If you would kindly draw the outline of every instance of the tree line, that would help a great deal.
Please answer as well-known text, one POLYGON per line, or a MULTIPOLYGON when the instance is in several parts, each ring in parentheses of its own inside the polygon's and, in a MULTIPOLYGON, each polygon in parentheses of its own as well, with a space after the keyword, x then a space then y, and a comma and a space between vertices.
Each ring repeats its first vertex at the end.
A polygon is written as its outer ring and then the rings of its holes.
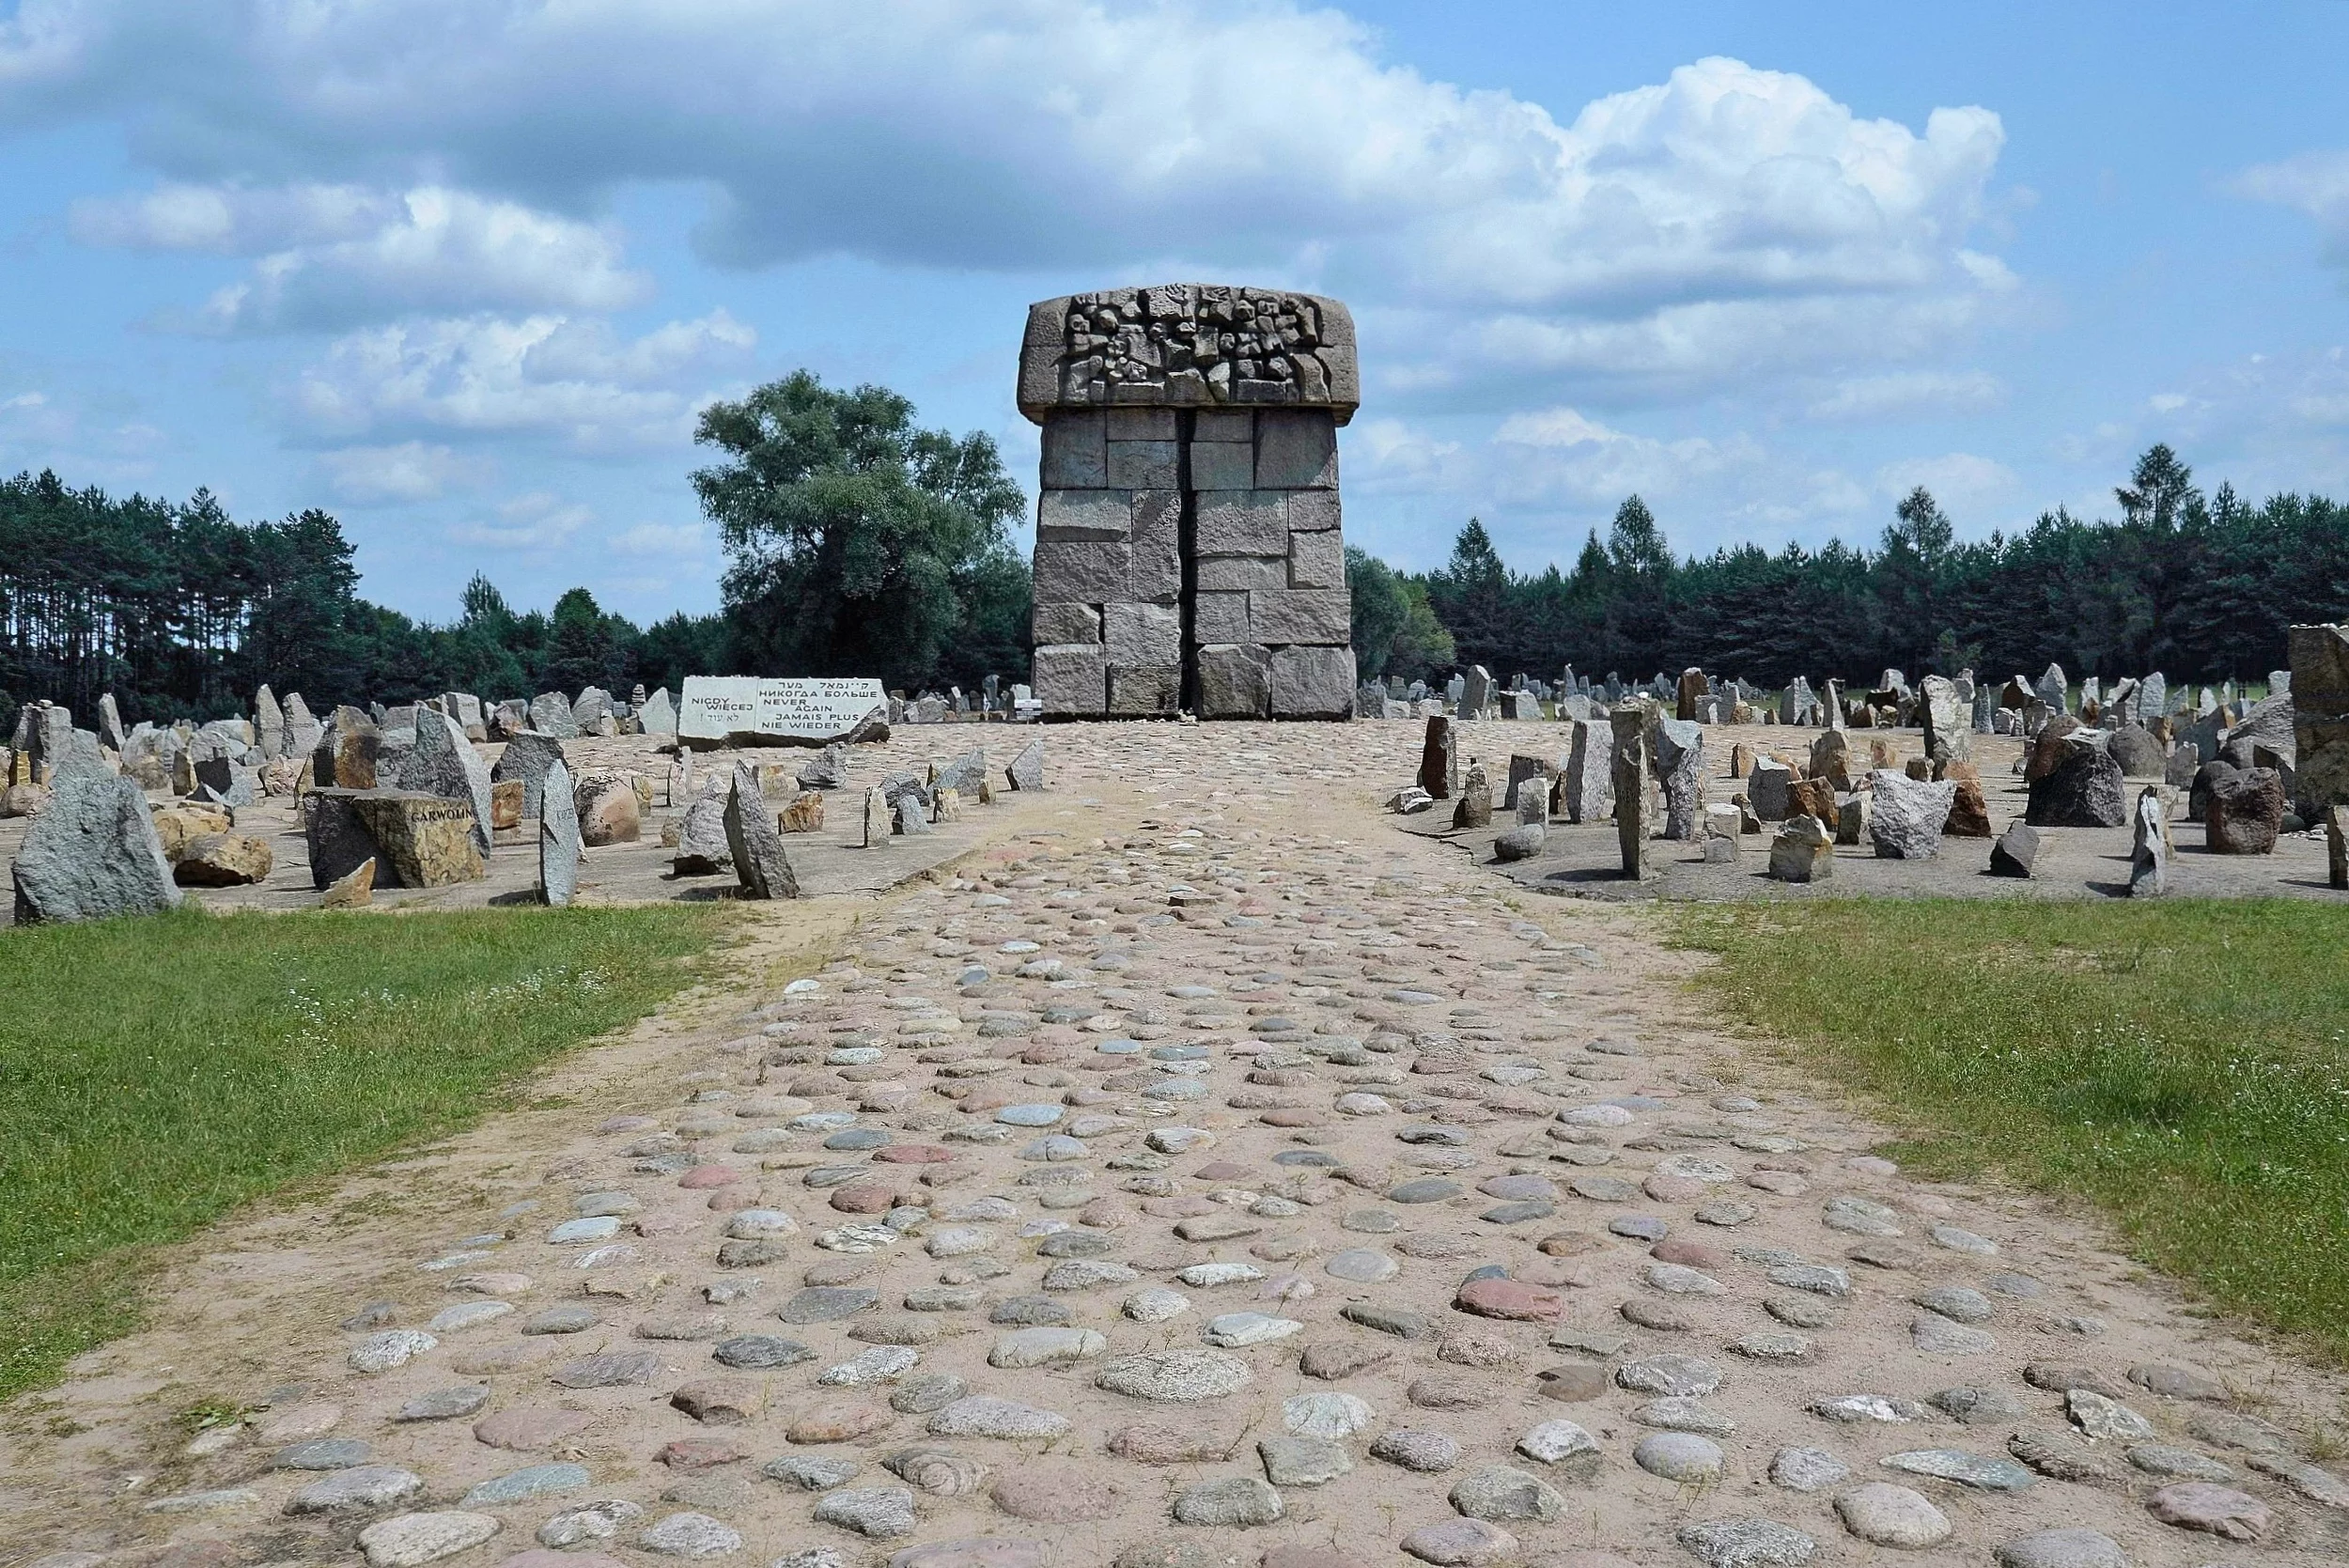
MULTIPOLYGON (((70 487, 50 472, 0 481, 0 710, 42 696, 88 713, 112 690, 127 720, 241 713, 263 680, 312 702, 408 702, 452 689, 490 696, 678 685, 687 674, 873 675, 908 691, 1026 675, 1031 577, 1008 533, 1026 503, 989 437, 920 428, 911 403, 882 387, 832 388, 801 371, 703 411, 696 437, 715 457, 689 478, 727 554, 721 613, 636 626, 574 587, 547 610, 518 610, 476 574, 448 624, 422 622, 364 598, 338 520, 313 508, 277 521, 238 522, 204 489, 183 504, 70 487)), ((1904 498, 1875 549, 1738 546, 1681 559, 1640 496, 1623 501, 1603 541, 1594 529, 1569 569, 1511 570, 1474 518, 1460 530, 1445 567, 1415 575, 1349 548, 1354 641, 1361 677, 1439 678, 1468 664, 1554 679, 1563 668, 1638 678, 1691 665, 1775 686, 1798 675, 1873 679, 1878 671, 2034 673, 2054 660, 2077 675, 2162 672, 2188 681, 2259 675, 2281 664, 2290 623, 2349 619, 2349 510, 2323 497, 2280 493, 2254 505, 2224 485, 2207 498, 2173 451, 2154 446, 2115 491, 2120 520, 2086 521, 2059 507, 2016 535, 1959 543, 1950 520, 1922 488, 1904 498)))
POLYGON ((2349 619, 2349 508, 2319 496, 2281 493, 2254 505, 2225 484, 2206 497, 2173 450, 2154 445, 2115 490, 2118 520, 2085 520, 2058 506, 2017 534, 1962 543, 1934 496, 1921 487, 1903 499, 1874 552, 1832 540, 1823 548, 1726 546, 1704 557, 1676 558, 1651 510, 1636 494, 1621 503, 1605 541, 1593 529, 1570 569, 1518 573, 1505 567, 1484 526, 1470 519, 1442 568, 1410 578, 1367 557, 1349 561, 1361 673, 1431 678, 1470 664, 1554 680, 1569 663, 1581 675, 1643 677, 1693 665, 1770 686, 1829 675, 1873 681, 1880 672, 2035 674, 2055 661, 2076 675, 2164 674, 2197 682, 2262 675, 2285 663, 2289 625, 2349 619), (1364 593, 1387 607, 1383 620, 1365 628, 1364 593))
POLYGON ((0 481, 0 712, 36 697, 63 703, 86 715, 112 691, 126 721, 242 714, 259 683, 302 692, 316 712, 336 702, 410 702, 454 689, 499 698, 596 685, 624 695, 637 683, 677 689, 687 674, 879 675, 894 688, 976 687, 988 673, 1021 680, 1027 672, 1028 567, 1006 536, 1024 502, 989 437, 918 429, 910 402, 879 387, 834 391, 803 372, 703 412, 698 438, 721 457, 691 478, 729 554, 719 614, 677 614, 641 629, 574 587, 547 610, 516 610, 479 574, 463 588, 459 615, 444 625, 419 621, 360 597, 351 547, 334 516, 314 508, 279 521, 238 522, 207 489, 181 503, 70 487, 51 471, 0 481))

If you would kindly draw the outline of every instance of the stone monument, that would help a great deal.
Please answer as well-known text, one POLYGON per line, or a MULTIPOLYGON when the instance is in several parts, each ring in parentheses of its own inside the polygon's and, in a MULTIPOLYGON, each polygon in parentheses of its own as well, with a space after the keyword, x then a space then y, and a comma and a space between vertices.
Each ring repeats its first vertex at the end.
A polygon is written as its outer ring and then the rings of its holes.
POLYGON ((1355 692, 1334 433, 1360 403, 1353 325, 1346 306, 1327 298, 1264 288, 1190 284, 1094 291, 1032 305, 1019 363, 1019 407, 1043 429, 1033 623, 1035 691, 1047 717, 1170 715, 1185 707, 1204 718, 1348 718, 1355 692))

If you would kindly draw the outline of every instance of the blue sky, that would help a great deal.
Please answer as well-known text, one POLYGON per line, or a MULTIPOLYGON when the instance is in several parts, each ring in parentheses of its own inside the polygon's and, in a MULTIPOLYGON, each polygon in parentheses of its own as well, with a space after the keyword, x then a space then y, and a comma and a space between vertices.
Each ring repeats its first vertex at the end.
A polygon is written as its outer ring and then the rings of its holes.
POLYGON ((928 424, 990 430, 1032 488, 1035 441, 1011 402, 1024 304, 1069 289, 1189 277, 1310 287, 1348 300, 1360 324, 1365 398, 1342 445, 1349 538, 1408 567, 1439 564, 1466 517, 1482 515, 1514 566, 1565 562, 1629 490, 1646 496, 1677 549, 1875 538, 1908 485, 1929 484, 1968 536, 2017 527, 2057 503, 2099 515, 2135 452, 2166 439, 2213 485, 2349 493, 2349 126, 2339 87, 2349 6, 1291 6, 613 0, 592 7, 451 0, 333 5, 0 0, 0 467, 178 497, 208 485, 245 519, 320 505, 343 518, 373 598, 440 619, 475 569, 530 605, 580 582, 635 618, 715 607, 722 555, 692 500, 693 411, 798 366, 906 392, 928 424))

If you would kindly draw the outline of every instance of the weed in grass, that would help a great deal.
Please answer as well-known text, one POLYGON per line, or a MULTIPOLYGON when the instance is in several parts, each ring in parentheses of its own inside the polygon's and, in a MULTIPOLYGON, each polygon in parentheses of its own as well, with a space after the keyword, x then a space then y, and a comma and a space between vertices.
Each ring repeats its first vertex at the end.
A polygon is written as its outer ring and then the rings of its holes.
POLYGON ((135 1326, 139 1271, 148 1250, 180 1239, 242 1203, 393 1150, 429 1141, 514 1102, 523 1077, 559 1050, 633 1022, 697 977, 684 960, 708 949, 735 919, 721 907, 672 906, 557 911, 521 908, 393 915, 177 915, 0 931, 0 1399, 54 1378, 69 1358, 135 1326))
POLYGON ((2294 899, 2086 904, 2025 901, 1850 900, 1782 905, 1675 906, 1666 910, 1676 942, 1718 955, 1721 966, 1701 983, 1738 1017, 1788 1039, 1799 1059, 1864 1092, 1906 1129, 1901 1157, 1927 1173, 1962 1178, 1996 1171, 2041 1189, 2081 1196, 2103 1207, 2148 1262, 2195 1283, 2218 1303, 2302 1336, 2339 1362, 2349 1351, 2349 970, 2337 958, 2349 936, 2349 910, 2294 899))
POLYGON ((178 1425, 191 1435, 208 1428, 241 1422, 251 1407, 219 1396, 195 1403, 180 1410, 175 1418, 178 1425))

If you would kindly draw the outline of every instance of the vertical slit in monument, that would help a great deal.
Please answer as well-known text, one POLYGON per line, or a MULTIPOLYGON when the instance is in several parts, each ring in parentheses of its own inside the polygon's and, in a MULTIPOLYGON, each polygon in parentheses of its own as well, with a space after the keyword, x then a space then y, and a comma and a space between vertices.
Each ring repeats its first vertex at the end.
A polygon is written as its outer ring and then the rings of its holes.
POLYGON ((1179 626, 1178 633, 1181 664, 1179 707, 1197 714, 1200 706, 1200 681, 1195 631, 1197 579, 1195 535, 1197 517, 1197 497, 1191 475, 1191 445, 1196 413, 1187 409, 1176 411, 1176 484, 1178 489, 1179 626))

